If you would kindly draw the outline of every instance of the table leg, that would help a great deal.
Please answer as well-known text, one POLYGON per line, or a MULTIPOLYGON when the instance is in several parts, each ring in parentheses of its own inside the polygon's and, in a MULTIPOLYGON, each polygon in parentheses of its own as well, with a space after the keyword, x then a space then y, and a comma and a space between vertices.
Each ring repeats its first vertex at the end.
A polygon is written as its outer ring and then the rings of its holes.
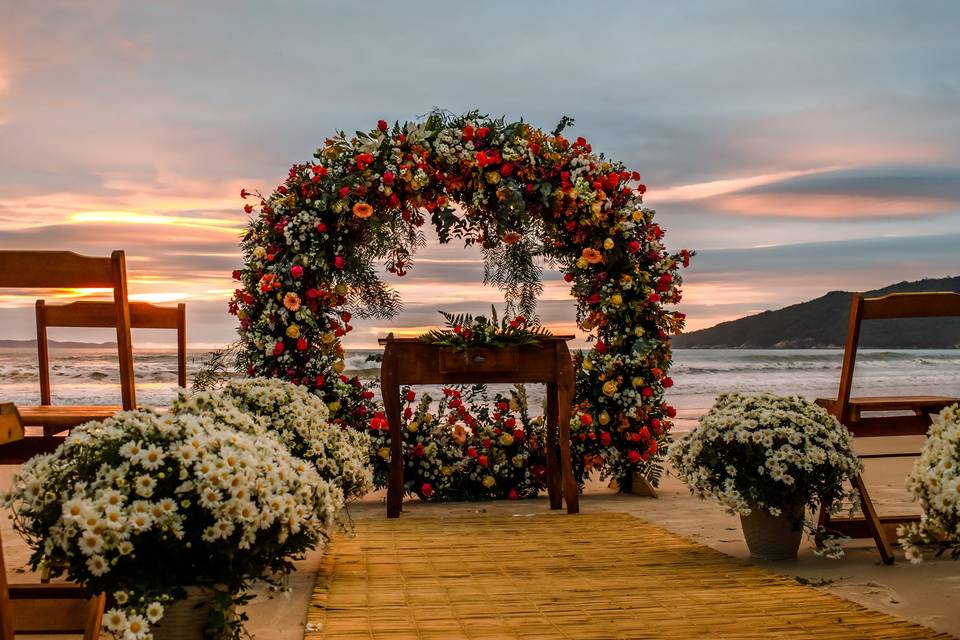
POLYGON ((562 490, 560 462, 558 456, 558 426, 560 402, 558 392, 558 385, 554 382, 547 384, 546 404, 547 436, 545 445, 546 453, 546 484, 551 509, 560 509, 562 505, 562 490))
POLYGON ((558 412, 560 452, 562 471, 562 481, 564 498, 567 504, 568 514, 575 514, 579 512, 579 488, 573 474, 570 438, 570 423, 574 392, 574 372, 570 353, 565 343, 561 342, 557 344, 558 396, 558 412))
POLYGON ((381 390, 385 411, 389 426, 391 443, 390 448, 391 452, 390 475, 388 483, 387 500, 387 518, 398 518, 402 509, 403 491, 403 459, 401 413, 400 408, 400 389, 396 381, 396 359, 388 346, 385 352, 381 366, 381 390))

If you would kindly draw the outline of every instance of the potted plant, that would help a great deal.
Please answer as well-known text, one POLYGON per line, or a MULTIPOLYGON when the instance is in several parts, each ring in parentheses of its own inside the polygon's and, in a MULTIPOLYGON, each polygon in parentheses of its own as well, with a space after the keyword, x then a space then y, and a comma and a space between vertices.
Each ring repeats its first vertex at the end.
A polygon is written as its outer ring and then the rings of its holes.
POLYGON ((899 538, 908 559, 916 563, 922 560, 921 545, 930 545, 938 548, 938 555, 948 551, 953 559, 960 559, 960 403, 946 408, 934 418, 927 439, 907 481, 907 487, 914 499, 921 503, 923 510, 920 522, 902 526, 898 530, 899 538))
POLYGON ((172 405, 174 413, 200 414, 211 413, 220 421, 248 433, 272 433, 297 457, 313 464, 321 478, 338 487, 346 500, 359 498, 373 489, 372 469, 369 463, 371 440, 368 434, 350 427, 330 423, 328 406, 305 387, 277 379, 265 378, 230 380, 217 391, 182 392, 172 405))
POLYGON ((740 514, 743 531, 752 557, 769 560, 796 558, 803 531, 819 534, 822 543, 818 551, 834 558, 843 554, 839 542, 827 536, 808 520, 807 514, 821 504, 828 504, 838 510, 844 498, 854 497, 852 490, 844 490, 844 484, 860 470, 861 464, 854 450, 851 434, 822 408, 799 397, 783 397, 767 394, 748 396, 735 393, 719 395, 714 405, 687 437, 674 443, 669 450, 670 462, 695 496, 716 499, 731 512, 740 514))
POLYGON ((128 411, 102 422, 78 426, 55 453, 34 457, 22 467, 3 503, 14 513, 14 525, 32 547, 31 567, 47 566, 84 586, 91 593, 106 593, 108 609, 103 624, 117 639, 161 639, 240 638, 244 616, 235 614, 232 606, 250 598, 244 595, 253 581, 278 577, 292 570, 291 559, 326 539, 338 507, 339 490, 318 476, 313 466, 291 455, 280 441, 271 435, 241 433, 208 415, 161 415, 148 411, 128 411))

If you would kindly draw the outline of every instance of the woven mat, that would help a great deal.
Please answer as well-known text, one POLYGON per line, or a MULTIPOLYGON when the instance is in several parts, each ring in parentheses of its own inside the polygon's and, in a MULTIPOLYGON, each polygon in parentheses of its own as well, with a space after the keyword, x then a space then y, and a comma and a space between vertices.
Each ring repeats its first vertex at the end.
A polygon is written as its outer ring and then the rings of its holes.
POLYGON ((543 514, 522 517, 505 515, 429 518, 404 515, 400 520, 369 520, 357 522, 355 536, 337 535, 327 551, 308 612, 307 640, 406 639, 523 639, 527 640, 652 638, 685 640, 697 638, 815 638, 819 640, 864 639, 949 638, 926 628, 852 603, 725 555, 626 514, 602 513, 577 515, 543 514))

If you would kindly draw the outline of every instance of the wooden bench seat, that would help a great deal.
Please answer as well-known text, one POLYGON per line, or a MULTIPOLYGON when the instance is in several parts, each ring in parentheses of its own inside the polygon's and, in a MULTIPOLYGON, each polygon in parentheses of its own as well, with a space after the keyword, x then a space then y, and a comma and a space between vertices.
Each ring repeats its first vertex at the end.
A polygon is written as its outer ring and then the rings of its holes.
POLYGON ((103 420, 124 409, 121 405, 53 405, 23 406, 17 406, 24 427, 43 427, 45 435, 52 435, 72 428, 93 420, 103 420))

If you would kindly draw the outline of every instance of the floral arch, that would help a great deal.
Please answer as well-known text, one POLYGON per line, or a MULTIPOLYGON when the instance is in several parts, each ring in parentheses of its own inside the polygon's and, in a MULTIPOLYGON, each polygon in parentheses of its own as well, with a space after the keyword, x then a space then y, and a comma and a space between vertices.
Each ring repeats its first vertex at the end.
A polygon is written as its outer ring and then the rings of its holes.
MULTIPOLYGON (((664 400, 671 358, 669 336, 682 330, 684 314, 666 308, 681 299, 679 267, 689 264, 690 251, 667 252, 653 211, 643 207, 640 175, 595 153, 583 137, 570 141, 562 133, 572 121, 565 117, 553 132, 472 112, 458 117, 437 110, 419 122, 390 125, 382 119, 372 131, 329 137, 311 162, 292 166, 285 181, 268 195, 242 191, 250 221, 242 241, 244 268, 233 274, 241 283, 229 305, 240 321, 240 362, 249 375, 279 377, 307 386, 327 401, 335 421, 385 437, 373 393, 357 379, 345 377, 341 339, 350 329, 352 316, 390 318, 401 308, 398 296, 381 278, 374 264, 385 261, 387 271, 401 277, 412 267, 415 250, 424 244, 423 225, 433 224, 443 244, 454 240, 482 247, 486 282, 503 288, 508 306, 530 316, 534 310, 544 264, 562 271, 576 301, 578 326, 591 333, 592 349, 578 357, 574 437, 579 473, 598 467, 605 476, 624 479, 639 470, 656 478, 674 411, 664 400)), ((429 482, 409 486, 423 497, 430 497, 429 482)), ((373 451, 372 460, 385 470, 386 460, 373 451)), ((422 433, 408 445, 424 450, 422 433)))

